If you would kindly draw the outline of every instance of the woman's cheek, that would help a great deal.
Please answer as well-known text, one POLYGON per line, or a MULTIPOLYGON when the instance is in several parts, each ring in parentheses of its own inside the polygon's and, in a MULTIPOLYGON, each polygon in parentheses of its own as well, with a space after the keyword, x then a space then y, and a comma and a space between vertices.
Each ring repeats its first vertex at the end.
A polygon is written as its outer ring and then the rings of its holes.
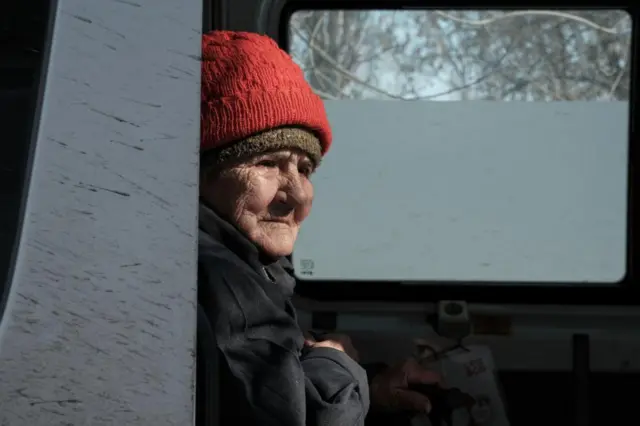
POLYGON ((308 217, 311 212, 312 202, 310 201, 303 207, 301 212, 300 217, 298 221, 299 223, 303 221, 308 217))
POLYGON ((253 213, 261 215, 267 215, 269 207, 276 195, 278 190, 278 184, 267 180, 261 179, 253 182, 252 185, 247 187, 246 196, 246 205, 253 213))
POLYGON ((311 213, 314 196, 313 198, 313 190, 311 190, 310 195, 304 204, 298 209, 300 211, 297 215, 297 222, 299 223, 306 219, 309 215, 311 213))
POLYGON ((305 189, 308 195, 306 202, 307 214, 308 215, 312 206, 314 199, 314 188, 313 184, 309 181, 306 182, 306 187, 305 189))

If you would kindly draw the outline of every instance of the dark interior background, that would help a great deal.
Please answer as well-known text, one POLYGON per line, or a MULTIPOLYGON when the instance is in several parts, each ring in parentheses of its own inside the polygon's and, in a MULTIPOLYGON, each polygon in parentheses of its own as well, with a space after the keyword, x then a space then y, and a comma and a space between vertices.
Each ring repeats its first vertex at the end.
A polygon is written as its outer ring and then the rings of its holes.
MULTIPOLYGON (((507 405, 509 417, 512 426, 569 426, 582 424, 576 422, 575 409, 574 377, 570 372, 547 372, 504 371, 499 374, 507 405)), ((640 386, 640 373, 590 373, 588 391, 589 425, 616 425, 636 423, 638 417, 637 402, 640 386)))
POLYGON ((2 134, 0 144, 0 317, 2 313, 8 286, 11 260, 20 222, 20 212, 28 161, 38 87, 42 68, 42 60, 48 28, 49 14, 52 2, 44 0, 31 0, 27 2, 18 0, 10 0, 3 3, 0 19, 0 127, 2 134))

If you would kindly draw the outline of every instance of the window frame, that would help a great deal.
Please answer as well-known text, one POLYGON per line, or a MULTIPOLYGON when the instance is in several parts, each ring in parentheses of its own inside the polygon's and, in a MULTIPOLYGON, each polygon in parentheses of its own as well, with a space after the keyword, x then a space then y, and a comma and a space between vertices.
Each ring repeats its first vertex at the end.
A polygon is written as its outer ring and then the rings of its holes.
MULTIPOLYGON (((637 223, 634 219, 635 203, 638 197, 638 170, 635 166, 638 162, 638 149, 634 148, 638 126, 636 114, 638 99, 638 89, 637 80, 632 78, 630 86, 629 111, 629 139, 627 217, 627 270, 625 276, 618 284, 604 283, 590 283, 585 286, 556 282, 519 282, 446 281, 424 280, 410 282, 397 280, 391 281, 308 280, 297 277, 296 292, 302 297, 321 301, 430 302, 441 300, 465 300, 472 303, 589 305, 640 305, 640 284, 638 280, 638 263, 635 258, 638 251, 632 251, 637 235, 637 223)), ((289 46, 289 23, 292 15, 298 10, 395 10, 411 8, 432 9, 437 7, 432 6, 428 8, 421 6, 420 2, 403 0, 402 2, 361 0, 339 3, 328 0, 315 1, 309 0, 293 0, 283 5, 279 15, 277 40, 281 48, 288 52, 289 46)), ((639 51, 638 35, 640 31, 638 24, 640 16, 635 10, 627 9, 632 19, 631 74, 637 76, 639 51)), ((453 3, 439 8, 454 8, 453 3)))

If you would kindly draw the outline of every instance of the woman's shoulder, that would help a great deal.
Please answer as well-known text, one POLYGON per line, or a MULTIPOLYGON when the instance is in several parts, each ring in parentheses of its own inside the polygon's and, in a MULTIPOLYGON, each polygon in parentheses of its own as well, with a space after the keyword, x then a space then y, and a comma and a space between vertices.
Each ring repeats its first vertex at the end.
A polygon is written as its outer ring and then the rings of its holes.
MULTIPOLYGON (((291 329, 294 334, 300 331, 297 326, 284 309, 282 297, 266 292, 262 282, 263 278, 232 251, 203 232, 199 237, 198 270, 198 299, 208 315, 218 325, 245 330, 253 329, 254 325, 265 324, 276 324, 287 329, 291 329), (276 297, 279 303, 273 302, 276 297)), ((273 340, 268 331, 268 336, 259 336, 273 340)), ((254 337, 260 331, 252 331, 254 337)))
POLYGON ((248 274, 252 271, 250 267, 231 250, 204 232, 200 230, 198 241, 198 259, 199 269, 204 268, 208 270, 215 271, 215 275, 227 275, 231 274, 236 276, 240 273, 248 274))
POLYGON ((246 305, 256 291, 257 286, 254 282, 250 268, 236 256, 233 252, 217 241, 209 237, 206 233, 200 232, 198 250, 198 300, 207 307, 207 311, 213 309, 217 311, 216 316, 228 316, 234 314, 243 314, 246 309, 246 305))

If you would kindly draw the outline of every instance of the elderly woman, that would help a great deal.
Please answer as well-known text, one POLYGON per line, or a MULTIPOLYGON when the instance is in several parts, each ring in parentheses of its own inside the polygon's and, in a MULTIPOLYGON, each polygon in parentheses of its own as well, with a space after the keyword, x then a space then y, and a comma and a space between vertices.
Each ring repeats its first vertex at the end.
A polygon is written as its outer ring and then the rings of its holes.
MULTIPOLYGON (((365 371, 357 362, 357 354, 346 336, 326 336, 321 341, 305 340, 296 320, 295 310, 290 300, 295 286, 291 265, 285 257, 291 254, 301 225, 310 212, 313 199, 313 187, 310 178, 331 146, 331 131, 321 99, 313 93, 298 66, 268 37, 248 33, 214 31, 203 36, 201 119, 202 123, 200 194, 199 275, 199 302, 215 335, 219 363, 221 425, 334 426, 362 425, 370 405, 368 380, 365 371)), ((383 407, 427 411, 429 399, 406 389, 410 381, 434 383, 434 376, 409 362, 376 376, 372 384, 372 401, 383 407)))

